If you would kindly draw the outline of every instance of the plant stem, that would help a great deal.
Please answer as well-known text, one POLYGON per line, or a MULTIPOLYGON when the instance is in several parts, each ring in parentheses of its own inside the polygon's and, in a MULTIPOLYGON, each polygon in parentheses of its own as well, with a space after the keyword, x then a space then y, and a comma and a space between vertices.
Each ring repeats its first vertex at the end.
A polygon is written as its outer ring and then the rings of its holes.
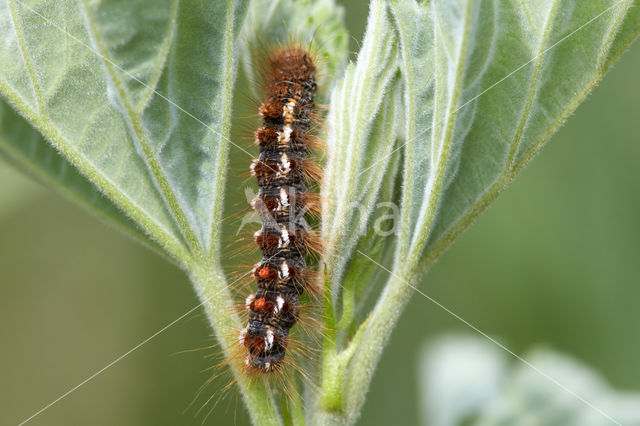
POLYGON ((261 380, 248 377, 243 370, 240 359, 232 356, 238 345, 237 336, 243 326, 238 316, 234 312, 234 303, 221 267, 215 264, 206 265, 190 265, 191 279, 202 304, 203 308, 220 344, 223 353, 246 405, 253 424, 258 425, 281 425, 282 421, 276 407, 275 402, 261 380))
POLYGON ((410 284, 417 275, 411 272, 404 272, 400 271, 391 273, 385 289, 368 320, 362 326, 358 333, 362 335, 359 342, 354 342, 359 346, 355 349, 344 379, 344 401, 343 410, 344 416, 343 420, 344 424, 353 424, 358 418, 375 369, 383 349, 386 345, 401 313, 414 291, 410 284))

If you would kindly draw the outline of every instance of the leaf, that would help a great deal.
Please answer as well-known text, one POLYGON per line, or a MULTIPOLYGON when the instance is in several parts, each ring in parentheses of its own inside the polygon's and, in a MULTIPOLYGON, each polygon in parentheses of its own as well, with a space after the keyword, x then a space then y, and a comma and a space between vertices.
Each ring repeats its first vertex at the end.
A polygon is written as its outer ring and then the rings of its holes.
MULTIPOLYGON (((193 256, 218 248, 222 187, 225 175, 234 70, 233 45, 246 2, 184 2, 179 5, 177 0, 146 1, 72 2, 10 0, 0 5, 0 19, 4 41, 0 51, 0 92, 18 112, 30 121, 61 154, 115 204, 136 222, 173 257, 184 263, 193 256), (220 16, 224 19, 210 20, 209 16, 220 16)), ((25 150, 20 154, 37 168, 46 168, 32 153, 25 150)), ((94 207, 109 210, 109 202, 94 207)))
POLYGON ((114 225, 127 234, 137 239, 144 244, 162 253, 160 249, 155 242, 149 239, 139 227, 96 188, 92 183, 88 181, 47 143, 40 134, 21 117, 16 114, 7 104, 0 100, 0 153, 14 165, 41 182, 55 189, 83 206, 107 222, 114 225))
POLYGON ((435 1, 423 6, 413 5, 424 15, 422 29, 433 28, 433 85, 424 93, 424 81, 418 74, 432 61, 429 55, 417 55, 425 50, 422 42, 428 35, 417 36, 407 1, 393 4, 406 70, 405 74, 406 94, 411 110, 407 113, 406 127, 412 135, 406 147, 408 160, 405 172, 405 195, 401 222, 406 225, 401 239, 411 241, 398 257, 408 256, 410 264, 420 258, 424 259, 419 271, 435 259, 442 251, 497 195, 538 151, 600 79, 611 63, 640 31, 637 2, 600 0, 586 3, 573 0, 551 0, 536 2, 481 1, 475 2, 459 0, 450 2, 435 1))
MULTIPOLYGON (((233 313, 233 301, 221 269, 219 256, 222 201, 229 145, 242 149, 229 140, 232 92, 236 71, 237 38, 247 5, 247 0, 182 1, 174 0, 61 1, 11 0, 0 3, 0 24, 3 40, 0 50, 0 93, 67 161, 61 159, 32 132, 27 132, 21 121, 17 123, 30 138, 29 144, 19 143, 19 131, 6 133, 7 139, 1 141, 3 149, 40 177, 64 186, 68 193, 86 203, 100 190, 109 201, 97 196, 92 208, 128 226, 126 215, 188 272, 211 324, 225 349, 238 344, 228 331, 240 329, 239 317, 233 313), (72 170, 65 176, 69 163, 89 182, 81 182, 72 170)), ((276 424, 279 416, 264 386, 238 374, 240 360, 231 359, 229 364, 253 417, 276 424)))
POLYGON ((332 93, 327 120, 327 159, 322 186, 323 202, 322 235, 326 246, 324 259, 333 282, 334 294, 340 286, 345 267, 360 238, 366 233, 366 227, 379 194, 386 171, 391 163, 399 105, 395 102, 382 102, 386 99, 395 99, 394 81, 397 77, 397 45, 384 2, 376 0, 372 2, 366 34, 356 63, 348 66, 345 75, 332 93))
POLYGON ((389 37, 376 40, 369 32, 355 68, 368 71, 343 86, 337 106, 333 104, 328 124, 330 146, 327 179, 323 192, 328 198, 322 231, 329 242, 329 255, 325 257, 331 276, 335 302, 346 263, 355 256, 365 258, 389 273, 388 281, 368 319, 359 327, 363 330, 345 379, 343 419, 353 422, 363 402, 373 371, 399 316, 426 270, 465 228, 480 214, 538 151, 601 78, 612 63, 640 32, 640 0, 597 1, 555 0, 524 2, 505 0, 436 0, 432 1, 394 0, 385 3, 373 1, 368 26, 389 37), (385 175, 390 154, 383 155, 381 149, 368 145, 367 118, 348 106, 365 104, 373 112, 391 99, 378 96, 375 85, 365 94, 360 89, 379 76, 379 70, 389 66, 386 55, 366 56, 367 48, 379 53, 398 42, 404 108, 398 128, 401 142, 396 150, 403 152, 403 163, 398 239, 387 243, 396 245, 393 267, 388 268, 356 247, 360 237, 354 217, 357 207, 368 221, 369 206, 361 200, 378 189, 362 178, 373 170, 385 175), (389 10, 390 25, 378 22, 389 10))
MULTIPOLYGON (((219 263, 220 229, 223 189, 230 145, 244 151, 228 139, 237 51, 248 57, 246 46, 290 34, 307 40, 316 24, 327 71, 337 79, 329 97, 331 106, 327 121, 327 157, 322 231, 326 244, 325 256, 336 314, 342 314, 341 281, 347 275, 352 306, 366 292, 347 267, 370 274, 362 259, 381 267, 385 253, 395 250, 391 275, 374 310, 355 333, 341 333, 354 339, 334 346, 338 384, 329 398, 340 411, 318 419, 355 421, 377 360, 403 307, 413 292, 412 283, 501 191, 567 117, 640 31, 640 0, 607 1, 547 0, 520 3, 514 0, 372 0, 366 35, 356 63, 342 71, 346 45, 340 14, 332 1, 253 1, 250 20, 240 36, 242 18, 249 7, 247 1, 150 0, 8 0, 0 4, 0 94, 25 120, 3 129, 0 139, 1 150, 39 177, 61 187, 138 238, 157 244, 189 272, 224 349, 237 343, 228 331, 238 327, 238 317, 230 314, 230 299, 219 263), (373 212, 379 200, 400 200, 399 234, 395 238, 367 240, 367 228, 376 219, 373 212), (375 247, 377 261, 361 251, 368 247, 375 247), (42 139, 26 127, 26 121, 36 128, 42 139)), ((265 388, 241 375, 236 377, 254 417, 276 422, 279 416, 265 388)), ((354 323, 345 315, 344 328, 354 323)))

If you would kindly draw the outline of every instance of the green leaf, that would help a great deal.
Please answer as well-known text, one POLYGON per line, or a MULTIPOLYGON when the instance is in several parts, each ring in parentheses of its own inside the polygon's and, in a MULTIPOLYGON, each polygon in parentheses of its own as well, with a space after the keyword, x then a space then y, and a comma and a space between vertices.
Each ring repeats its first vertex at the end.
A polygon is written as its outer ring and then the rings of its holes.
POLYGON ((323 202, 322 235, 326 245, 324 259, 331 277, 334 294, 338 293, 345 267, 360 238, 366 233, 366 226, 374 208, 387 170, 391 162, 399 104, 388 100, 399 100, 395 96, 397 89, 393 82, 397 77, 397 44, 384 2, 377 0, 372 2, 368 25, 357 63, 349 66, 343 78, 332 93, 327 120, 327 144, 328 157, 322 186, 323 202))
MULTIPOLYGON (((107 82, 99 58, 91 49, 80 11, 71 2, 61 5, 50 3, 27 4, 18 0, 4 3, 0 7, 0 16, 6 42, 0 52, 0 56, 3 66, 0 70, 0 89, 9 102, 47 137, 59 151, 98 186, 104 193, 144 226, 146 230, 176 255, 185 249, 173 220, 157 192, 142 160, 137 156, 125 122, 107 95, 107 82), (146 194, 144 201, 136 199, 135 193, 146 194)), ((33 155, 25 151, 26 146, 17 144, 18 148, 23 150, 23 156, 37 162, 33 155)), ((46 152, 46 148, 36 150, 46 152)))
POLYGON ((164 0, 151 4, 145 0, 105 2, 64 2, 11 0, 0 5, 0 15, 5 43, 0 49, 0 89, 7 100, 41 132, 57 150, 116 205, 135 221, 172 256, 183 262, 218 245, 221 190, 225 175, 234 70, 232 50, 245 4, 220 1, 207 3, 164 0), (214 13, 225 19, 210 20, 214 13))
MULTIPOLYGON (((432 2, 428 12, 433 18, 434 73, 433 100, 418 96, 421 86, 411 79, 418 73, 406 74, 407 97, 414 102, 415 110, 407 115, 406 127, 414 134, 413 148, 408 145, 408 155, 414 156, 405 169, 406 200, 421 200, 406 208, 402 221, 407 223, 403 240, 411 240, 404 252, 398 254, 410 256, 409 264, 423 258, 422 269, 439 255, 499 193, 537 152, 600 79, 611 63, 640 31, 637 2, 600 0, 586 3, 569 0, 549 0, 538 2, 432 2), (420 114, 433 109, 433 115, 426 117, 420 114)), ((413 59, 416 51, 424 50, 412 29, 414 24, 405 7, 394 5, 403 54, 412 69, 421 70, 426 63, 413 59)), ((428 28, 430 21, 426 17, 423 28, 428 28)))
MULTIPOLYGON (((141 230, 189 273, 209 319, 225 349, 238 344, 229 332, 241 328, 237 315, 231 315, 233 304, 220 264, 219 253, 223 190, 230 142, 231 100, 236 71, 237 39, 248 2, 244 0, 183 1, 173 0, 98 1, 10 0, 0 3, 0 24, 3 40, 0 49, 0 92, 6 101, 45 137, 41 139, 17 122, 21 130, 12 132, 7 128, 0 139, 2 149, 39 177, 64 188, 70 195, 106 217, 119 221, 135 235, 141 230), (29 143, 20 143, 20 131, 29 136, 29 143), (43 145, 45 140, 62 155, 63 160, 49 147, 43 145)), ((239 375, 236 380, 253 417, 277 424, 279 417, 270 396, 261 385, 239 375)), ((237 375, 240 361, 230 360, 231 369, 237 375)))
POLYGON ((640 32, 639 0, 608 1, 548 0, 537 2, 451 0, 423 2, 398 0, 372 2, 369 29, 375 28, 377 38, 368 32, 355 68, 366 72, 339 87, 340 102, 332 103, 328 124, 330 152, 324 189, 329 210, 323 218, 323 233, 329 244, 328 262, 336 302, 345 266, 353 256, 363 257, 389 272, 389 279, 369 319, 345 380, 343 420, 351 423, 361 407, 373 370, 403 308, 414 292, 417 280, 462 231, 480 214, 539 150, 602 77, 611 64, 640 32), (392 99, 379 96, 381 71, 390 67, 385 51, 398 42, 404 109, 398 129, 404 164, 401 172, 400 231, 396 242, 394 265, 388 268, 355 247, 361 235, 354 219, 357 209, 368 220, 369 205, 362 202, 369 193, 375 199, 376 184, 363 178, 374 171, 385 174, 389 155, 372 145, 361 104, 373 112, 392 99), (377 54, 372 57, 365 56, 369 49, 377 54), (361 89, 375 81, 366 93, 361 89))
POLYGON ((0 152, 9 162, 40 182, 55 189, 64 195, 78 203, 103 220, 136 239, 143 244, 153 249, 160 254, 164 254, 160 247, 152 240, 121 210, 107 198, 89 181, 83 176, 45 141, 41 135, 3 101, 0 99, 0 152))

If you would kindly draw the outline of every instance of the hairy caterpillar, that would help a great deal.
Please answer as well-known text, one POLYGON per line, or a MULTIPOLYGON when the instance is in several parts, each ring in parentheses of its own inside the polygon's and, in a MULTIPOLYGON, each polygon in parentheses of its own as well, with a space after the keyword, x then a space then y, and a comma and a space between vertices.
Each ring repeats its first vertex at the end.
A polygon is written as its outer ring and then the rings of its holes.
POLYGON ((264 71, 265 95, 259 110, 263 125, 255 132, 255 140, 259 147, 260 155, 251 164, 251 173, 257 180, 259 192, 251 203, 263 226, 254 234, 254 238, 263 255, 262 260, 254 266, 253 274, 257 282, 257 291, 246 298, 245 306, 248 312, 248 323, 240 335, 240 342, 246 350, 245 366, 256 372, 268 372, 278 370, 283 363, 287 349, 290 330, 298 320, 300 295, 311 286, 305 255, 317 249, 318 244, 305 219, 305 214, 314 209, 313 194, 309 194, 305 182, 319 179, 318 169, 310 157, 310 148, 314 139, 310 132, 315 110, 314 98, 316 90, 315 74, 316 68, 310 52, 298 46, 284 46, 276 49, 266 58, 264 71))

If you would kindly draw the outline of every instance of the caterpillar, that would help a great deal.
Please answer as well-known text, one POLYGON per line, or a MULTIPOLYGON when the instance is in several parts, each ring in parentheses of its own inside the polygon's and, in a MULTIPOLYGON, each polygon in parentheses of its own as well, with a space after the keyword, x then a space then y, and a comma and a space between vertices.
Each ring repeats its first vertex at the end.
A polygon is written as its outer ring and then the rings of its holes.
POLYGON ((259 148, 259 156, 250 163, 251 175, 256 178, 259 190, 251 204, 263 225, 254 235, 255 242, 262 253, 262 258, 252 271, 257 283, 257 291, 246 298, 245 306, 248 313, 248 324, 240 333, 240 343, 246 350, 245 366, 253 371, 265 373, 278 370, 283 364, 289 339, 289 332, 298 320, 300 295, 311 286, 305 256, 318 246, 304 216, 312 209, 313 194, 309 193, 306 182, 319 179, 316 165, 310 157, 313 138, 311 131, 315 108, 314 99, 316 91, 316 67, 310 53, 300 46, 284 46, 274 50, 267 56, 263 73, 265 88, 264 100, 258 111, 263 125, 255 131, 255 141, 259 148))

